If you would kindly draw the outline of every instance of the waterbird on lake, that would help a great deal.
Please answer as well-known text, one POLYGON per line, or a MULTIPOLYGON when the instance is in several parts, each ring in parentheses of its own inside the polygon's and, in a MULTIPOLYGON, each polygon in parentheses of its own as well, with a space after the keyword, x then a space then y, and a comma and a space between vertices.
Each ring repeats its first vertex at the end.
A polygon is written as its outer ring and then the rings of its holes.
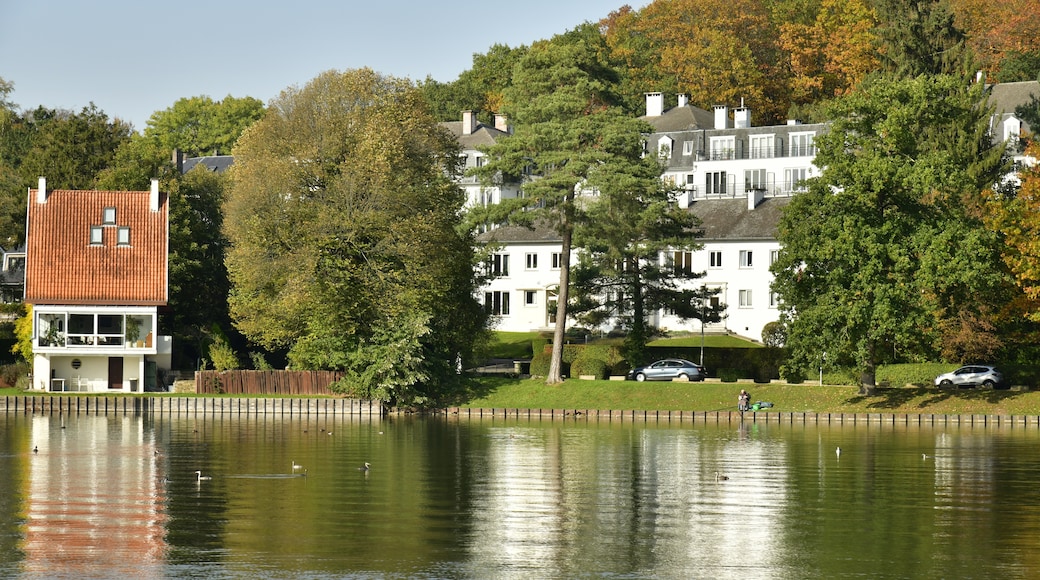
POLYGON ((926 460, 932 457, 926 454, 922 453, 922 460, 926 460))
POLYGON ((303 468, 303 466, 298 464, 296 464, 294 460, 292 460, 291 467, 292 467, 292 471, 297 471, 303 468))
POLYGON ((841 451, 840 445, 839 447, 836 447, 835 454, 836 452, 836 457, 840 459, 841 451))
POLYGON ((38 446, 34 446, 33 450, 32 450, 34 454, 38 453, 38 446))
POLYGON ((370 463, 366 462, 365 462, 363 466, 363 467, 356 468, 360 471, 364 471, 366 472, 370 470, 370 463))
POLYGON ((203 476, 201 470, 194 471, 196 472, 197 477, 197 481, 212 480, 212 477, 208 476, 203 476))
POLYGON ((720 474, 717 470, 715 473, 715 481, 722 481, 729 480, 729 477, 725 475, 720 474))

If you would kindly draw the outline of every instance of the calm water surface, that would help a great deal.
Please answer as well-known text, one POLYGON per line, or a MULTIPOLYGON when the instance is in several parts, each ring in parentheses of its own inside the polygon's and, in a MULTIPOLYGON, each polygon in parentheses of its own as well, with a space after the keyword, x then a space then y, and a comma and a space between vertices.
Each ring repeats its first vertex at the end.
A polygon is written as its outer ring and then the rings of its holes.
POLYGON ((812 426, 751 423, 737 425, 407 418, 44 414, 0 413, 0 578, 597 578, 1034 578, 1040 576, 1040 435, 1035 428, 944 428, 879 425, 812 426))

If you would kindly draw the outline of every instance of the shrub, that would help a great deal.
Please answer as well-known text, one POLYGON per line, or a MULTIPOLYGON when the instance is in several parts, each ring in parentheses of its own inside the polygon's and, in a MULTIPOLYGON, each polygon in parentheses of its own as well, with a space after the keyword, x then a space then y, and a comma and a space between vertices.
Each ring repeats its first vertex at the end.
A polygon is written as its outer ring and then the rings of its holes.
POLYGON ((571 370, 572 376, 579 377, 583 375, 591 375, 598 379, 605 379, 607 376, 607 363, 601 359, 590 356, 581 356, 571 364, 571 370))
POLYGON ((805 382, 806 378, 805 372, 801 369, 790 367, 786 365, 781 367, 781 375, 782 379, 791 384, 801 384, 805 382))
POLYGON ((28 363, 20 362, 17 363, 0 366, 0 386, 6 388, 18 386, 19 380, 27 375, 29 371, 28 363))
POLYGON ((722 382, 737 382, 741 377, 741 373, 739 369, 731 368, 720 368, 718 372, 720 378, 722 382))
POLYGON ((530 374, 533 376, 537 376, 544 377, 548 375, 551 361, 551 353, 546 353, 544 349, 543 350, 535 352, 530 365, 530 374))
POLYGON ((536 355, 545 351, 548 344, 549 340, 543 337, 532 339, 531 343, 532 349, 532 356, 536 356, 536 355))

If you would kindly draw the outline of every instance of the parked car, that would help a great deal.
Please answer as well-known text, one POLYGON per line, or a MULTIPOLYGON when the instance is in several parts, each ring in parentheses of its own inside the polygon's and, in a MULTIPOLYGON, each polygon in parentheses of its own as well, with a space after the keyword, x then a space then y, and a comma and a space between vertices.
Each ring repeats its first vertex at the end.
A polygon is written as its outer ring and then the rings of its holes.
POLYGON ((996 388, 1004 386, 1004 377, 994 366, 986 365, 965 365, 951 372, 940 375, 934 381, 935 386, 940 387, 956 386, 961 387, 969 387, 982 386, 988 388, 996 388))
POLYGON ((642 367, 638 367, 629 372, 628 379, 637 381, 658 380, 686 379, 692 381, 703 381, 705 377, 704 369, 700 365, 684 359, 663 359, 642 367))

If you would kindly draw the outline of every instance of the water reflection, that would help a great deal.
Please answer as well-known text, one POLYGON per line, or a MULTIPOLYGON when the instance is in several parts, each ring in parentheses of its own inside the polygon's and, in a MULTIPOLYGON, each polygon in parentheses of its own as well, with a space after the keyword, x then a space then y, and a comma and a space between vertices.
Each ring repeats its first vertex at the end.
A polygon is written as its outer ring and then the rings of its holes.
POLYGON ((1036 430, 904 427, 871 425, 815 426, 750 423, 729 425, 556 422, 319 416, 141 416, 114 414, 0 415, 0 577, 336 577, 567 578, 579 576, 678 578, 823 578, 861 576, 876 578, 944 578, 1033 577, 1040 571, 1040 493, 1034 483, 1040 471, 1036 430))

